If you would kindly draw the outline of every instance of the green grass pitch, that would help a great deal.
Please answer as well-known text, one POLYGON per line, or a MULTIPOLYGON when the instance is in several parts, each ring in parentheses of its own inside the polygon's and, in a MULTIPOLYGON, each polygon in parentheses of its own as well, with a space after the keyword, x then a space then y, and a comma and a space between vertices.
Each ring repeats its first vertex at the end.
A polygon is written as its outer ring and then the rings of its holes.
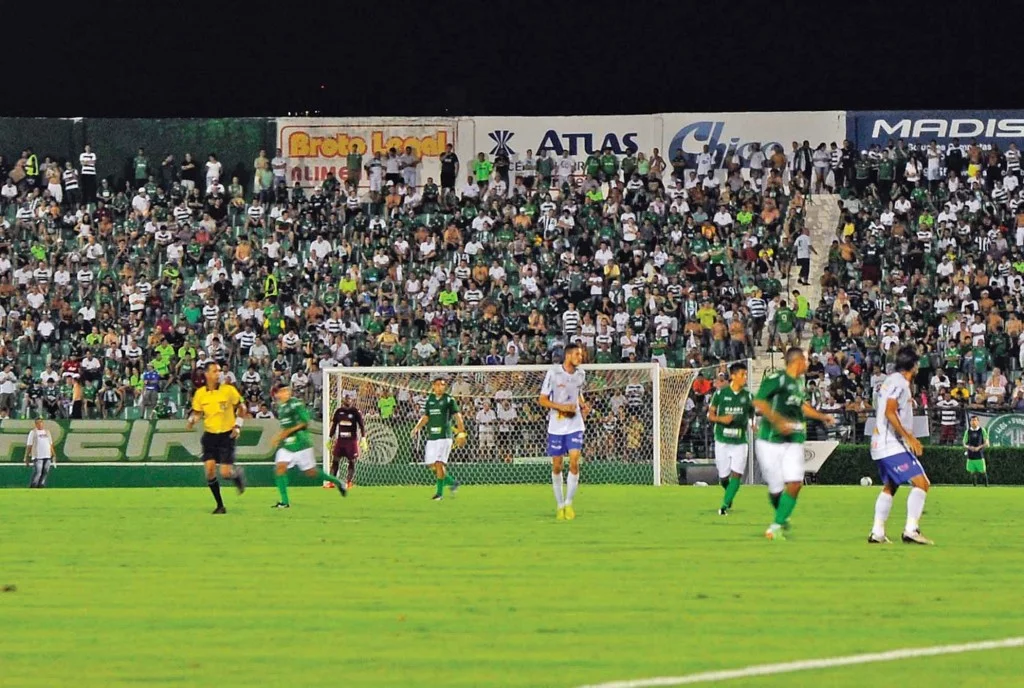
MULTIPOLYGON (((277 491, 255 488, 240 497, 225 488, 227 516, 211 516, 211 497, 205 489, 3 491, 0 525, 0 686, 213 686, 502 686, 567 688, 593 682, 684 674, 758 664, 1024 636, 1024 550, 1021 546, 1021 491, 1013 488, 933 488, 921 527, 937 546, 866 545, 876 488, 807 487, 796 509, 791 540, 772 544, 761 537, 770 515, 764 488, 742 488, 733 515, 716 515, 721 489, 582 486, 576 500, 577 521, 556 522, 550 486, 464 487, 456 499, 430 502, 431 488, 356 488, 347 500, 320 488, 293 488, 291 511, 273 511, 277 491)), ((1024 650, 1011 649, 731 681, 728 686, 1024 686, 1024 650)), ((905 491, 899 492, 890 522, 890 537, 898 537, 905 515, 905 491)))

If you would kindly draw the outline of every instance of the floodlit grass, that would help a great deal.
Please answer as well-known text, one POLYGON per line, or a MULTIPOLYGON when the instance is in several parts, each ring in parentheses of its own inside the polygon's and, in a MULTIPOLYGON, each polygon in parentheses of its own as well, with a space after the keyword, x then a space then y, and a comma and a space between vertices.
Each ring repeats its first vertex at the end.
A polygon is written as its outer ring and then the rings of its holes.
MULTIPOLYGON (((791 540, 772 544, 761 537, 770 517, 764 489, 742 488, 733 515, 717 516, 720 489, 582 486, 577 497, 577 521, 556 522, 549 486, 464 487, 457 499, 430 502, 430 488, 356 488, 347 500, 319 488, 293 488, 291 511, 273 511, 277 491, 256 488, 239 497, 225 488, 227 516, 211 516, 212 500, 205 489, 3 491, 0 524, 0 588, 17 586, 0 594, 0 686, 319 686, 517 686, 566 688, 592 682, 635 678, 1024 635, 1024 551, 1021 546, 1021 491, 1013 488, 934 488, 921 528, 938 543, 934 548, 866 545, 877 489, 808 487, 797 506, 791 540)), ((734 682, 730 686, 837 685, 1006 686, 1024 684, 1021 649, 841 668, 734 682)), ((899 493, 890 523, 890 536, 897 540, 905 515, 905 492, 899 493)))

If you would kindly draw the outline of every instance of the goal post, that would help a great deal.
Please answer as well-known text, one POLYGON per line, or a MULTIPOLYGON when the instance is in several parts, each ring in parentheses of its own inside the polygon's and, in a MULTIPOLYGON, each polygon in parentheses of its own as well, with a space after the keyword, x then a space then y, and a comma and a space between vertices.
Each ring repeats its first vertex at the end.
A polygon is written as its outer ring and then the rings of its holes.
MULTIPOLYGON (((538 403, 543 380, 552 365, 523 365, 515 366, 325 368, 322 403, 324 471, 330 471, 332 458, 331 418, 347 394, 363 416, 370 445, 356 464, 355 483, 361 485, 433 484, 434 477, 424 466, 424 436, 410 437, 434 380, 439 374, 448 381, 448 393, 457 400, 469 437, 465 447, 453 449, 448 462, 455 479, 467 484, 550 483, 550 460, 547 454, 547 412, 538 403)), ((587 483, 641 484, 658 485, 678 483, 677 462, 680 433, 687 398, 700 369, 666 369, 653 362, 632 364, 583 364, 586 377, 584 395, 593 409, 586 421, 581 473, 587 483)))

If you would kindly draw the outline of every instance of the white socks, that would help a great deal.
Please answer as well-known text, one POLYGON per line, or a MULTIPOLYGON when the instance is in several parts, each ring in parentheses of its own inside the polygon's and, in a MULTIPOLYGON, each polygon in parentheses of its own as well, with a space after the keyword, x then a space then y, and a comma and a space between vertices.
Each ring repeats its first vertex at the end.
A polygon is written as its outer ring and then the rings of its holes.
POLYGON ((925 503, 927 492, 917 487, 913 487, 907 499, 907 518, 905 532, 910 533, 915 532, 918 528, 920 519, 922 515, 925 503))
POLYGON ((565 505, 571 505, 579 483, 579 475, 569 472, 567 479, 567 495, 565 499, 565 505))
POLYGON ((872 530, 872 534, 876 539, 880 539, 885 536, 885 525, 893 504, 893 496, 883 491, 881 491, 876 501, 875 509, 874 524, 872 530))
POLYGON ((557 506, 559 509, 563 508, 565 504, 565 500, 563 497, 563 483, 561 474, 552 473, 552 483, 557 506))

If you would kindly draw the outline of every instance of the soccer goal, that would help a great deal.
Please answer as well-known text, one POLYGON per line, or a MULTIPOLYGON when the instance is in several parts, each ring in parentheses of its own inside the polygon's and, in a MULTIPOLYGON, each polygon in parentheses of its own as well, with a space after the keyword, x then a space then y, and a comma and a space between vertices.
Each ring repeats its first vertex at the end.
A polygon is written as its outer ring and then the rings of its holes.
MULTIPOLYGON (((537 404, 548 365, 512 366, 332 368, 324 371, 323 424, 325 470, 329 470, 331 455, 330 422, 345 395, 363 415, 370 448, 361 454, 354 481, 360 485, 428 484, 435 479, 424 467, 424 437, 411 438, 411 430, 420 418, 434 378, 442 374, 448 382, 448 393, 457 400, 469 435, 466 447, 453 449, 449 466, 460 483, 549 483, 551 462, 547 455, 547 412, 537 404)), ((587 420, 581 473, 588 483, 645 484, 678 484, 677 457, 685 406, 693 383, 701 369, 664 369, 653 363, 634 364, 584 364, 587 376, 584 394, 593 409, 587 420)))

